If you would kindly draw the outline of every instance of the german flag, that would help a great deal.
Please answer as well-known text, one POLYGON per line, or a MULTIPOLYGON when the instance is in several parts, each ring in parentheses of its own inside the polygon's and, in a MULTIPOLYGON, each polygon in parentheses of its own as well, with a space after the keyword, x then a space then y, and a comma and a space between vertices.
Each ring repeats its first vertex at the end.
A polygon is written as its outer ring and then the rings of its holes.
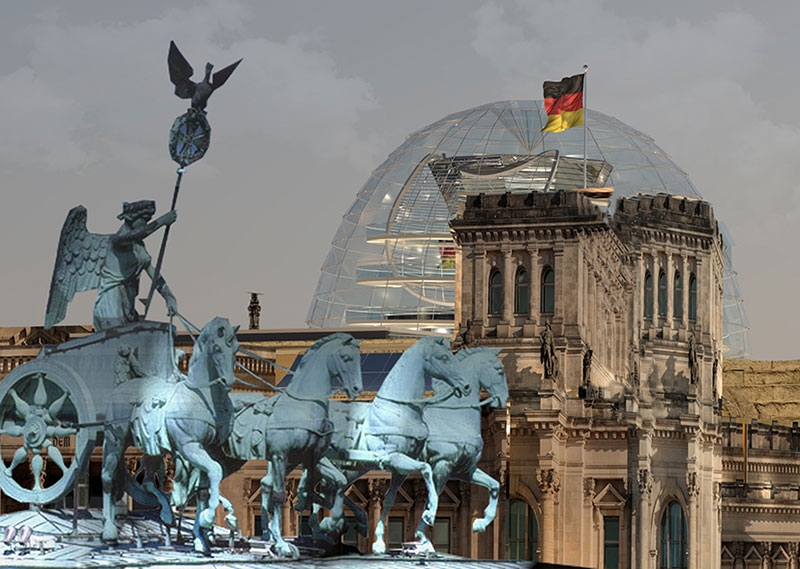
POLYGON ((546 132, 561 132, 567 129, 584 124, 583 103, 583 96, 584 74, 580 73, 571 77, 566 77, 559 81, 547 81, 543 83, 544 101, 545 110, 548 116, 546 125, 541 131, 546 132))

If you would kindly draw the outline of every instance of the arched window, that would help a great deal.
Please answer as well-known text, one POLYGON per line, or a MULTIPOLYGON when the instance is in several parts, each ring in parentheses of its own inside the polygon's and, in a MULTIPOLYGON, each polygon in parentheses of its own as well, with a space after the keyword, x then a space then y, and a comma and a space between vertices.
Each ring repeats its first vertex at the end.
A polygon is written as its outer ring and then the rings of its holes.
POLYGON ((517 560, 538 561, 538 524, 532 509, 523 500, 515 499, 510 501, 510 511, 508 531, 509 555, 509 560, 517 560))
POLYGON ((503 280, 501 272, 495 268, 491 273, 489 279, 489 300, 488 311, 490 315, 498 315, 502 314, 503 306, 503 280))
POLYGON ((687 527, 685 515, 677 501, 671 501, 664 510, 661 522, 661 535, 660 568, 665 569, 682 569, 687 567, 687 557, 686 553, 687 539, 687 527))
POLYGON ((667 285, 665 272, 661 270, 658 277, 658 315, 663 318, 666 317, 667 311, 667 285))
POLYGON ((650 272, 646 270, 644 284, 644 309, 643 313, 645 318, 653 318, 653 280, 650 272))
POLYGON ((688 315, 690 320, 696 320, 697 310, 697 284, 695 275, 691 273, 689 281, 689 290, 688 309, 689 313, 688 315))
POLYGON ((514 311, 518 314, 525 314, 529 313, 530 284, 528 271, 524 267, 520 267, 516 273, 515 286, 514 311))
POLYGON ((681 319, 683 315, 683 284, 680 272, 676 271, 674 276, 673 299, 673 317, 677 319, 681 319))
POLYGON ((553 269, 549 267, 545 267, 542 272, 541 289, 541 298, 540 300, 541 312, 545 314, 550 314, 554 313, 554 302, 555 292, 554 273, 553 269))

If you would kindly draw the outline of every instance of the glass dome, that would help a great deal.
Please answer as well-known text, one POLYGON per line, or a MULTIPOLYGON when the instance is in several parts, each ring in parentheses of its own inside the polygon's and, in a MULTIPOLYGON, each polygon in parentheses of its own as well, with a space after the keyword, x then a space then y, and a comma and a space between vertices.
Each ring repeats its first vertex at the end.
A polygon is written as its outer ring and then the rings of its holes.
MULTIPOLYGON (((454 322, 455 251, 447 223, 456 213, 459 199, 472 192, 543 191, 583 186, 584 129, 579 127, 559 133, 541 133, 547 118, 541 101, 520 100, 491 103, 450 115, 409 135, 403 143, 372 173, 345 214, 321 270, 321 274, 306 321, 311 327, 382 326, 399 332, 452 334, 454 322)), ((698 199, 702 198, 688 177, 651 138, 610 116, 586 109, 586 155, 589 187, 614 187, 614 197, 664 193, 698 199)), ((746 318, 728 250, 725 256, 725 337, 728 357, 744 357, 748 348, 746 318)), ((615 200, 604 201, 599 193, 597 204, 612 207, 615 200)), ((729 247, 730 237, 723 234, 724 243, 729 247)))

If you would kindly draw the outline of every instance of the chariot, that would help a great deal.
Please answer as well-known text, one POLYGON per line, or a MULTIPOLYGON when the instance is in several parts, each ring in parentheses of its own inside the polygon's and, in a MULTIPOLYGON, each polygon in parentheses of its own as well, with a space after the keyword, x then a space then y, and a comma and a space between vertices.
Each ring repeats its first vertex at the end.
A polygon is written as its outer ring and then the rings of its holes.
POLYGON ((104 427, 106 406, 115 388, 131 378, 143 375, 170 377, 176 362, 173 347, 171 324, 158 322, 142 321, 115 327, 56 345, 44 346, 36 359, 15 367, 0 384, 0 442, 4 448, 15 447, 12 462, 0 464, 0 489, 18 502, 41 505, 53 503, 68 494, 86 470, 91 453, 99 442, 97 432, 104 427), (45 469, 47 460, 56 466, 45 469))

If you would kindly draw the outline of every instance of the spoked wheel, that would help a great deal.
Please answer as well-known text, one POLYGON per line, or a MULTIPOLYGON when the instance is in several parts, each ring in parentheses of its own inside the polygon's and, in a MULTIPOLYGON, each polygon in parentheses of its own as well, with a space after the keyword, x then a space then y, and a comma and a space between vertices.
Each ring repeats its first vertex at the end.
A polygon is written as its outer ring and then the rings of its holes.
POLYGON ((53 502, 61 498, 71 490, 77 477, 82 474, 95 442, 94 434, 87 429, 81 429, 78 425, 95 421, 96 415, 91 395, 82 380, 68 367, 57 362, 34 360, 14 369, 0 384, 0 433, 3 437, 3 446, 15 448, 11 462, 0 461, 0 489, 18 502, 41 505, 53 502), (74 442, 74 454, 66 458, 52 440, 70 437, 74 442), (14 479, 14 474, 23 469, 32 476, 32 482, 25 487, 14 479), (53 462, 57 468, 43 480, 46 459, 53 462))

